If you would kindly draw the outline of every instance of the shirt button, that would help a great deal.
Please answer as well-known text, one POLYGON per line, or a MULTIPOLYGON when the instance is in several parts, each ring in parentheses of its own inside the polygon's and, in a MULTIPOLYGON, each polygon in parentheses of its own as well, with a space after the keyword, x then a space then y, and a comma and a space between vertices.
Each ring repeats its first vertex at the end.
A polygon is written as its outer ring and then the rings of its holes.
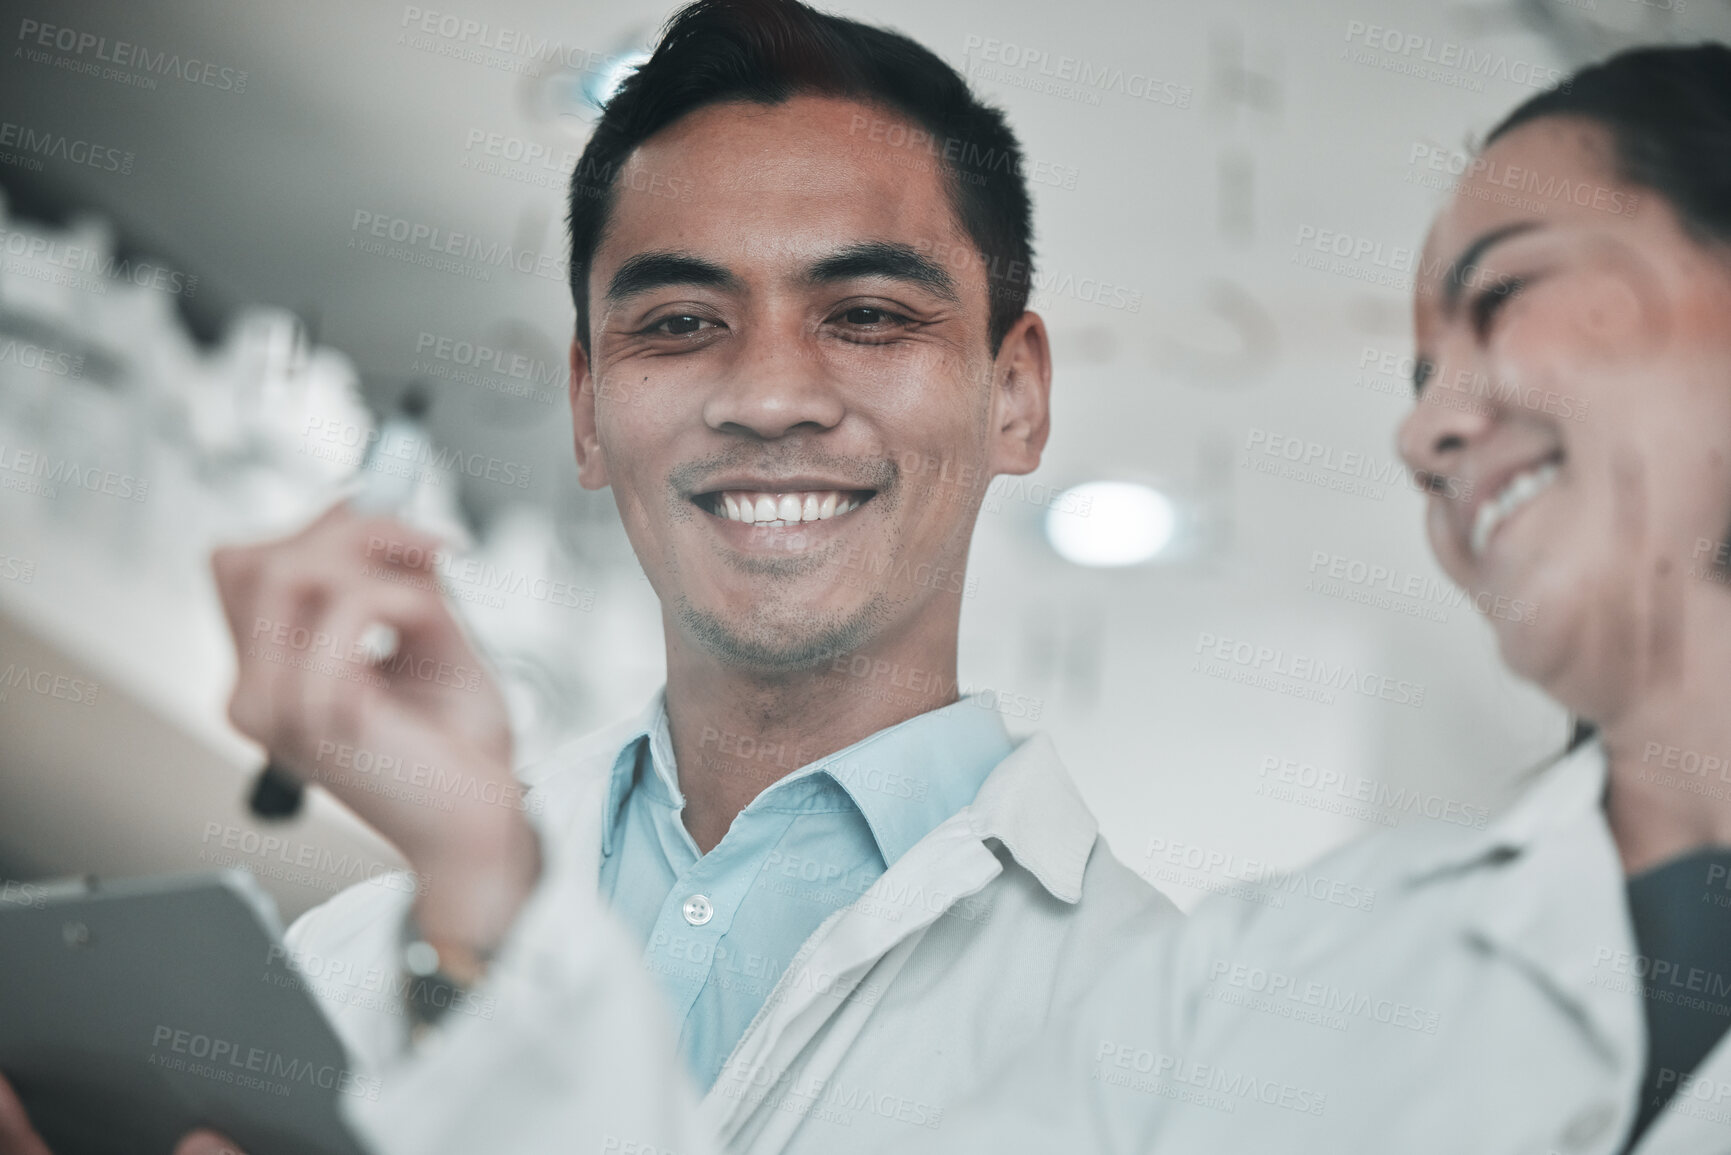
POLYGON ((690 926, 701 926, 707 924, 713 916, 714 911, 710 900, 702 894, 695 894, 688 897, 684 902, 682 912, 685 919, 690 926))
POLYGON ((1587 1147, 1603 1136, 1615 1120, 1616 1111, 1609 1104, 1599 1104, 1582 1110, 1570 1120, 1561 1138, 1564 1147, 1579 1150, 1587 1147))

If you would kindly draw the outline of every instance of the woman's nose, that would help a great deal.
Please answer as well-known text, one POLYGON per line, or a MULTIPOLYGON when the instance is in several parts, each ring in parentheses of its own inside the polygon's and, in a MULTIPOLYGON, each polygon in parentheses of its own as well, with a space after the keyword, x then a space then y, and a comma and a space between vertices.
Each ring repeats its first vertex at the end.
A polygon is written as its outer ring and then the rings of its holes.
POLYGON ((1397 445, 1402 458, 1419 480, 1447 475, 1463 450, 1480 438, 1495 420, 1496 406, 1492 401, 1470 389, 1459 387, 1458 382, 1472 378, 1452 373, 1440 364, 1432 364, 1412 410, 1403 421, 1398 432, 1397 445))

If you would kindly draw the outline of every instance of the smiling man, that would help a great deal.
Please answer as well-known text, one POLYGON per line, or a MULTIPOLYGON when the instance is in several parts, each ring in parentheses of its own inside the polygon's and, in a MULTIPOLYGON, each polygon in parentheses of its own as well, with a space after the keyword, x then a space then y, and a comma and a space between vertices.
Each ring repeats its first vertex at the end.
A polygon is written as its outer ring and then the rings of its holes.
POLYGON ((219 554, 216 570, 242 662, 231 715, 285 766, 330 788, 400 846, 419 876, 416 887, 359 886, 307 915, 288 945, 317 984, 361 1068, 385 1075, 383 1101, 352 1106, 380 1147, 404 1150, 644 1150, 680 1135, 749 1152, 890 1150, 941 1127, 950 1099, 978 1086, 1133 937, 1178 919, 1170 904, 1113 858, 1045 736, 1014 743, 990 703, 957 694, 957 640, 969 543, 988 481, 1036 469, 1048 431, 1049 349, 1043 321, 1027 309, 1031 210, 1015 136, 943 61, 906 38, 781 0, 705 0, 676 14, 653 56, 612 98, 575 172, 571 197, 572 417, 581 483, 609 489, 664 615, 667 683, 639 717, 577 742, 526 773, 539 823, 470 791, 449 811, 416 806, 321 772, 319 751, 340 743, 503 785, 511 780, 510 740, 497 692, 414 680, 400 657, 355 681, 269 660, 246 645, 259 620, 307 625, 351 653, 375 622, 395 628, 402 657, 476 666, 460 630, 427 584, 364 576, 369 558, 415 572, 434 545, 403 527, 338 508, 292 540, 219 554), (635 1079, 664 1049, 704 1097, 699 1131, 681 1132, 683 1079, 635 1079), (650 977, 625 972, 598 1009, 587 982, 634 951, 650 977), (606 1111, 571 1113, 576 1090, 606 1111))

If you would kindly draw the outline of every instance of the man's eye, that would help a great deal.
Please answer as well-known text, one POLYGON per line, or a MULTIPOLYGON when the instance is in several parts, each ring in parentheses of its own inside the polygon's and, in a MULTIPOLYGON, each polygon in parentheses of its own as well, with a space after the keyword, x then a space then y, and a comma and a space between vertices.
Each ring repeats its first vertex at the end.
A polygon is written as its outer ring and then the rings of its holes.
POLYGON ((887 322, 905 320, 901 316, 881 308, 862 306, 857 306, 844 311, 840 317, 846 324, 863 327, 871 327, 881 325, 887 322))
POLYGON ((697 333, 706 325, 713 325, 713 323, 703 318, 687 314, 666 316, 649 326, 648 332, 662 335, 683 336, 697 333))

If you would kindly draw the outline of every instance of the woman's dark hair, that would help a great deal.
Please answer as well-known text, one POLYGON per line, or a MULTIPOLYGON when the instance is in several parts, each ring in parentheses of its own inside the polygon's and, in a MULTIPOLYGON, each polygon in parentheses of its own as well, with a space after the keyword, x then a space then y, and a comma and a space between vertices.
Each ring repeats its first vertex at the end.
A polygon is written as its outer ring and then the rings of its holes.
POLYGON ((1731 48, 1716 43, 1684 47, 1651 47, 1629 50, 1581 70, 1557 88, 1538 94, 1517 108, 1490 133, 1486 144, 1528 122, 1549 116, 1573 116, 1593 120, 1608 129, 1613 139, 1619 178, 1659 194, 1673 206, 1687 229, 1701 242, 1731 242, 1731 48))
POLYGON ((571 238, 570 284, 576 309, 578 340, 589 349, 587 277, 612 207, 617 179, 632 150, 694 109, 731 100, 777 105, 799 92, 845 97, 890 109, 923 131, 927 138, 878 123, 860 138, 905 144, 911 167, 930 166, 945 176, 955 215, 986 262, 989 291, 988 339, 994 351, 1027 304, 1031 275, 1031 209, 1019 146, 1002 113, 976 99, 961 75, 933 53, 901 34, 820 12, 794 0, 699 0, 674 13, 650 59, 625 79, 608 103, 572 175, 569 222, 571 238))

